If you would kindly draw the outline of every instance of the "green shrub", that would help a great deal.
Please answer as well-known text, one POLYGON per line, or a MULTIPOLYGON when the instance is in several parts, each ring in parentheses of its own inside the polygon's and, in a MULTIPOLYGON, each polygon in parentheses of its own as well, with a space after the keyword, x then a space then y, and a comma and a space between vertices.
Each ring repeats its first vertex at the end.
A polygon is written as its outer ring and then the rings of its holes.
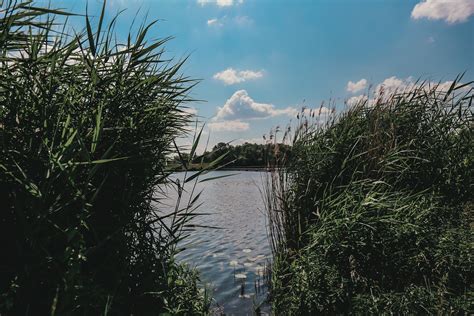
POLYGON ((472 91, 469 86, 460 84, 458 77, 449 89, 444 91, 437 85, 417 84, 410 90, 358 104, 337 117, 331 117, 324 127, 307 117, 296 133, 291 160, 282 160, 284 169, 278 169, 272 177, 267 190, 267 205, 272 226, 273 248, 275 259, 272 284, 273 309, 279 314, 349 313, 364 314, 464 313, 472 309, 472 282, 474 278, 473 233, 473 189, 474 153, 472 91))

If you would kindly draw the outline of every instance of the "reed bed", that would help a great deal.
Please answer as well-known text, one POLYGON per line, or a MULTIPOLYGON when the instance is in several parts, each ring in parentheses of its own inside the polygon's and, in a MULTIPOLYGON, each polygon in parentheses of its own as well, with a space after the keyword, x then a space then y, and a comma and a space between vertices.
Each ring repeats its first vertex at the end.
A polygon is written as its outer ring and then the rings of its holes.
MULTIPOLYGON (((165 213, 161 206, 162 192, 155 188, 166 185, 175 186, 180 193, 184 190, 183 183, 170 181, 169 175, 174 171, 166 167, 166 158, 180 151, 173 141, 187 131, 191 118, 185 111, 186 103, 190 101, 189 92, 196 82, 182 75, 181 68, 185 60, 173 61, 164 58, 164 46, 169 38, 150 40, 148 34, 154 23, 144 23, 123 42, 116 41, 115 29, 119 16, 105 22, 105 5, 92 24, 89 14, 79 16, 60 10, 36 6, 32 1, 0 1, 0 239, 2 245, 2 259, 0 263, 0 314, 11 315, 119 314, 154 315, 162 313, 185 314, 204 314, 209 310, 210 298, 198 285, 198 273, 173 260, 177 250, 176 244, 194 228, 190 222, 195 215, 198 194, 188 201, 180 201, 174 210, 165 213), (69 19, 84 19, 85 30, 78 32, 70 29, 69 19)), ((184 182, 192 185, 199 174, 186 177, 184 182)), ((199 139, 198 133, 191 157, 199 139)))
POLYGON ((296 131, 286 134, 287 139, 292 139, 291 157, 283 156, 267 181, 265 192, 274 260, 272 267, 271 291, 273 310, 277 315, 356 314, 465 314, 472 310, 474 269, 473 234, 474 212, 474 178, 473 97, 472 82, 461 84, 462 76, 458 76, 449 87, 428 82, 418 82, 406 90, 368 98, 338 114, 330 115, 324 123, 312 113, 303 117, 296 131))

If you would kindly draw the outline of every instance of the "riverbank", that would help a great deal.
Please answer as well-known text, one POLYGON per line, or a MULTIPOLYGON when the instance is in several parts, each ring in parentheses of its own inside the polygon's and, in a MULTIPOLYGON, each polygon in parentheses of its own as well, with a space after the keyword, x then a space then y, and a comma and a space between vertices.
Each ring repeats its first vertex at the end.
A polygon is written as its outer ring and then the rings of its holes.
MULTIPOLYGON (((273 171, 276 169, 274 167, 256 166, 238 166, 232 167, 227 166, 223 167, 219 167, 218 170, 223 171, 255 171, 268 172, 273 171)), ((195 164, 191 163, 186 166, 186 168, 182 166, 169 164, 168 167, 172 170, 179 172, 188 171, 196 171, 205 170, 209 167, 209 163, 195 164)))

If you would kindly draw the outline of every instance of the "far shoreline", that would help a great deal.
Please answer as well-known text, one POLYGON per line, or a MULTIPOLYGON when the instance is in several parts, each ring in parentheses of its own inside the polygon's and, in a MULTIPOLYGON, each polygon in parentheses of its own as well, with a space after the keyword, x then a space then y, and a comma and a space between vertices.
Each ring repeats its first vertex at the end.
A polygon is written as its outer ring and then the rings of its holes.
MULTIPOLYGON (((237 166, 235 167, 223 167, 208 171, 238 171, 240 172, 245 171, 249 172, 252 171, 265 172, 269 172, 273 171, 278 168, 265 167, 255 166, 250 166, 246 167, 242 166, 237 166)), ((175 172, 196 171, 200 171, 206 168, 206 166, 195 166, 191 165, 186 169, 182 168, 178 170, 175 170, 175 172)))

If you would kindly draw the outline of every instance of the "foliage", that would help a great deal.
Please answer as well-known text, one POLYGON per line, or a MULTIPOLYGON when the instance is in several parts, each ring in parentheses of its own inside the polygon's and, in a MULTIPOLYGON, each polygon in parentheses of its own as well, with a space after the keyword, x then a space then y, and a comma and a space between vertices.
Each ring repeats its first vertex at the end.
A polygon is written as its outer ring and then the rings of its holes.
MULTIPOLYGON (((258 167, 263 168, 275 164, 278 156, 284 155, 288 156, 290 151, 290 146, 283 144, 276 144, 270 143, 265 144, 245 143, 241 145, 232 145, 227 143, 219 142, 213 147, 211 151, 206 151, 201 155, 195 155, 191 158, 192 163, 205 164, 209 163, 217 159, 224 154, 226 155, 222 162, 226 167, 258 167)), ((179 157, 175 156, 174 161, 179 161, 179 157)), ((189 155, 185 157, 189 160, 189 155)))
POLYGON ((269 179, 266 192, 274 256, 272 286, 273 306, 276 313, 285 315, 351 313, 373 314, 466 313, 472 309, 472 282, 474 278, 473 197, 474 185, 473 90, 458 77, 447 90, 421 81, 408 90, 367 100, 332 118, 323 126, 306 118, 295 132, 291 159, 281 160, 280 165, 286 169, 276 169, 269 179))
POLYGON ((166 213, 159 202, 162 197, 156 186, 175 185, 180 193, 184 190, 181 183, 172 184, 168 178, 172 170, 166 170, 166 157, 175 152, 172 145, 175 138, 186 131, 190 118, 183 109, 194 82, 179 73, 184 60, 174 63, 163 58, 163 47, 168 38, 148 42, 147 33, 154 23, 141 25, 136 35, 130 34, 126 43, 117 43, 114 32, 117 16, 106 25, 104 17, 105 4, 94 27, 88 15, 82 16, 87 26, 83 32, 68 31, 67 12, 37 7, 30 1, 10 1, 0 1, 0 191, 1 210, 0 223, 0 240, 3 246, 0 279, 0 314, 157 314, 168 311, 185 314, 206 313, 210 301, 196 286, 198 278, 194 272, 174 262, 177 243, 188 228, 196 198, 183 206, 178 204, 171 213, 166 213))

